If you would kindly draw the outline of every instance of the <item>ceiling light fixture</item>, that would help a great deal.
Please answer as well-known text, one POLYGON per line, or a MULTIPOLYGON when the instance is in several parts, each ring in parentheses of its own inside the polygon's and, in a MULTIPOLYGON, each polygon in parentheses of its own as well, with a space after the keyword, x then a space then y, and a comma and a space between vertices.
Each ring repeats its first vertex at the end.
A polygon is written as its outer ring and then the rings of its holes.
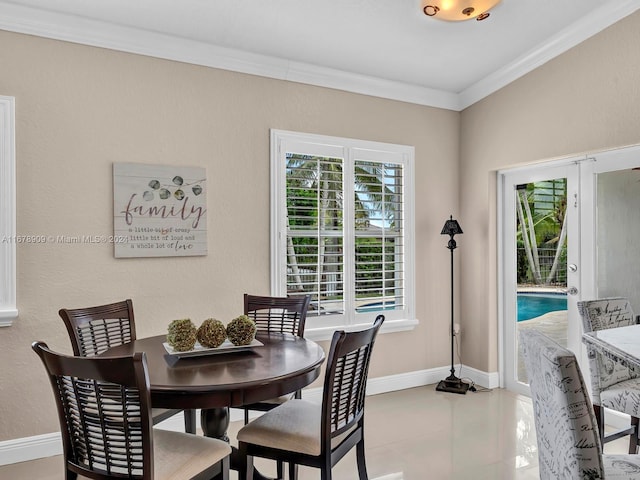
POLYGON ((469 20, 474 18, 479 21, 488 18, 490 14, 489 10, 502 1, 500 0, 423 0, 422 4, 425 15, 438 19, 448 21, 460 21, 469 20))

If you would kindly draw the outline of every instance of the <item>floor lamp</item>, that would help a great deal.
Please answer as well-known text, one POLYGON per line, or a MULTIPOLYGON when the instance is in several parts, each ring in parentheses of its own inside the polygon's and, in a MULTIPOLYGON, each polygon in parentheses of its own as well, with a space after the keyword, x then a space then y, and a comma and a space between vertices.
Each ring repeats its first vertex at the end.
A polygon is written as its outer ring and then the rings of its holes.
POLYGON ((464 382, 455 376, 454 359, 454 268, 454 258, 453 254, 454 250, 457 246, 454 237, 457 234, 462 234, 463 232, 458 222, 451 217, 446 221, 441 234, 450 236, 447 247, 451 253, 451 324, 450 328, 451 344, 451 375, 438 383, 436 390, 453 393, 465 394, 469 388, 469 384, 464 382))

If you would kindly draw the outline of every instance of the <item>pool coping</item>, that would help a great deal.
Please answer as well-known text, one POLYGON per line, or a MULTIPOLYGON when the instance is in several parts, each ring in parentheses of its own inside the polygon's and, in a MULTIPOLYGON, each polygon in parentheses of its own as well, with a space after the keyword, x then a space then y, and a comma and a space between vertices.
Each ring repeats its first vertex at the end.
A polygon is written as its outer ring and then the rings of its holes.
POLYGON ((517 293, 528 294, 526 293, 533 294, 545 294, 566 295, 568 288, 566 287, 546 287, 524 286, 522 287, 517 287, 517 293))

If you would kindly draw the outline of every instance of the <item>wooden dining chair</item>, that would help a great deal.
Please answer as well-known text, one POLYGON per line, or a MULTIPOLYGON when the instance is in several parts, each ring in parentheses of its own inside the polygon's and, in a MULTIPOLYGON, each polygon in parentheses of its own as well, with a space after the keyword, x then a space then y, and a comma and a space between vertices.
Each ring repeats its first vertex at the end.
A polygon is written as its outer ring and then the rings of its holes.
POLYGON ((300 337, 304 337, 304 333, 307 313, 311 299, 311 295, 300 295, 283 297, 261 296, 246 294, 244 296, 244 314, 250 317, 256 324, 257 332, 266 332, 289 333, 300 337))
MULTIPOLYGON (((640 373, 599 353, 592 347, 587 347, 591 379, 592 401, 598 425, 602 445, 628 435, 629 439, 629 453, 633 454, 637 453, 639 440, 640 414, 640 373), (630 426, 623 429, 605 434, 605 408, 620 412, 630 416, 630 426)), ((623 297, 611 297, 578 302, 578 309, 582 319, 584 332, 589 332, 631 325, 639 322, 628 300, 623 297)))
MULTIPOLYGON (((304 332, 307 312, 310 304, 311 296, 307 295, 280 297, 261 296, 244 294, 244 314, 256 322, 257 333, 266 333, 270 332, 287 333, 304 338, 304 332)), ((260 402, 243 406, 245 425, 249 422, 249 411, 259 411, 264 412, 272 409, 292 398, 301 398, 301 391, 260 402)))
POLYGON ((333 336, 326 366, 321 405, 301 399, 293 399, 265 413, 240 429, 237 435, 240 457, 247 460, 240 466, 239 479, 253 479, 253 456, 289 463, 289 479, 296 478, 296 465, 304 465, 321 469, 321 479, 331 480, 332 467, 348 452, 356 446, 357 466, 360 480, 368 479, 365 460, 364 429, 365 396, 369 365, 376 336, 384 320, 384 315, 379 315, 372 326, 364 330, 352 332, 336 331, 333 336))
MULTIPOLYGON (((136 339, 135 321, 132 301, 128 299, 123 301, 103 305, 72 309, 60 309, 59 314, 66 326, 75 356, 92 357, 101 353, 110 348, 130 342, 136 339)), ((182 412, 182 410, 153 408, 152 413, 154 425, 182 412)), ((185 431, 189 433, 196 433, 196 410, 184 410, 185 431)))
POLYGON ((131 356, 100 358, 62 355, 51 351, 44 342, 33 342, 32 347, 45 366, 55 397, 62 437, 65 474, 65 479, 75 479, 79 475, 93 479, 132 479, 149 480, 210 479, 219 474, 223 480, 228 480, 231 448, 226 442, 201 436, 152 428, 151 404, 146 356, 141 351, 131 356))
POLYGON ((522 329, 519 333, 520 344, 529 380, 536 432, 538 449, 539 479, 544 480, 573 479, 640 479, 640 457, 636 455, 602 455, 599 431, 594 412, 582 374, 575 355, 540 332, 533 329, 522 329))

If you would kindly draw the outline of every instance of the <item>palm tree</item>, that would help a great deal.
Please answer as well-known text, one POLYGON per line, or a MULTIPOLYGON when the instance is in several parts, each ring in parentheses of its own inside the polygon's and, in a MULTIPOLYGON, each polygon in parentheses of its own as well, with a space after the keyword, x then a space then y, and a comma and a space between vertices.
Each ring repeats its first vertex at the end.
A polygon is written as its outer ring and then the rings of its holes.
POLYGON ((520 232, 518 234, 523 246, 526 257, 534 283, 538 285, 551 283, 556 275, 559 264, 566 247, 566 183, 563 178, 555 181, 551 197, 553 201, 552 205, 533 207, 535 197, 548 187, 540 183, 533 183, 519 186, 517 190, 517 213, 520 232), (539 253, 539 247, 541 243, 548 245, 554 245, 555 250, 552 265, 547 275, 543 277, 539 253), (557 193, 556 183, 561 184, 559 188, 561 193, 557 193))
MULTIPOLYGON (((301 231, 307 230, 317 240, 318 244, 312 244, 310 238, 303 236, 287 235, 287 245, 288 267, 291 275, 289 285, 294 285, 294 290, 304 290, 304 266, 315 269, 317 282, 322 282, 324 286, 337 284, 342 271, 342 236, 336 232, 342 232, 343 222, 343 159, 293 154, 287 154, 287 191, 289 232, 301 231), (311 230, 322 232, 321 238, 311 230)), ((371 232, 371 221, 382 220, 393 228, 399 228, 394 198, 393 186, 384 183, 384 165, 378 163, 358 161, 355 167, 354 174, 355 178, 354 211, 356 231, 371 232)), ((356 245, 362 242, 356 237, 356 245)))

